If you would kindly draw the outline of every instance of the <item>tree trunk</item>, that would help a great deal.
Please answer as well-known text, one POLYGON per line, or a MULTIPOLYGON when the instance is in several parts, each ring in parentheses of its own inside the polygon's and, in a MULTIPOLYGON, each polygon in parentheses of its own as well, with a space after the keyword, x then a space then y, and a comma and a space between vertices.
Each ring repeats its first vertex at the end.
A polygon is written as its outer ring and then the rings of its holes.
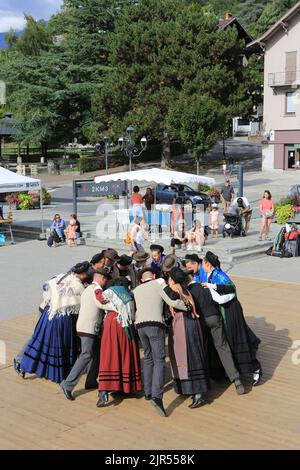
POLYGON ((42 142, 41 143, 42 151, 42 155, 44 158, 45 160, 47 157, 47 143, 48 142, 44 141, 42 142))
POLYGON ((171 153, 170 138, 167 132, 164 132, 163 137, 162 147, 161 162, 161 168, 169 168, 171 165, 171 153))

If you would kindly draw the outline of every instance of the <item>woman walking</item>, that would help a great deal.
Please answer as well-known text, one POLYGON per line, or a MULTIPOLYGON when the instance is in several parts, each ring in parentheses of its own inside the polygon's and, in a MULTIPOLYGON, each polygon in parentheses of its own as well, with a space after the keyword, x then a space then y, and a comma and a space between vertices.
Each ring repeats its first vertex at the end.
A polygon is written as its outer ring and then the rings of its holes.
POLYGON ((169 353, 174 384, 175 391, 179 394, 192 396, 194 398, 188 408, 197 408, 201 406, 205 403, 205 395, 208 389, 208 369, 204 347, 202 331, 195 305, 192 295, 185 287, 186 276, 182 269, 176 267, 171 270, 168 282, 170 286, 165 288, 165 292, 173 300, 181 299, 187 307, 187 312, 180 311, 169 307, 173 318, 170 329, 169 338, 169 353))
POLYGON ((270 191, 266 190, 263 195, 263 199, 259 201, 259 207, 261 220, 261 224, 259 236, 259 241, 262 241, 262 236, 265 229, 265 240, 271 241, 269 240, 271 240, 268 235, 269 235, 270 226, 274 215, 274 207, 271 194, 270 191))
POLYGON ((107 311, 104 323, 100 354, 100 362, 98 378, 98 382, 99 398, 97 403, 97 407, 101 407, 106 406, 109 402, 109 392, 122 392, 126 394, 138 392, 142 391, 142 385, 140 360, 136 332, 133 324, 135 313, 135 305, 133 296, 129 289, 130 281, 125 278, 118 278, 113 281, 113 286, 103 292, 98 291, 96 297, 102 308, 107 311))
POLYGON ((66 274, 61 274, 44 284, 43 288, 44 292, 44 307, 43 312, 35 328, 33 335, 25 347, 19 367, 19 371, 24 378, 26 372, 35 374, 39 377, 48 379, 54 382, 59 383, 67 377, 73 366, 77 358, 78 350, 77 344, 76 323, 80 308, 81 295, 85 288, 83 284, 87 278, 90 265, 87 261, 74 266, 71 271, 66 274))

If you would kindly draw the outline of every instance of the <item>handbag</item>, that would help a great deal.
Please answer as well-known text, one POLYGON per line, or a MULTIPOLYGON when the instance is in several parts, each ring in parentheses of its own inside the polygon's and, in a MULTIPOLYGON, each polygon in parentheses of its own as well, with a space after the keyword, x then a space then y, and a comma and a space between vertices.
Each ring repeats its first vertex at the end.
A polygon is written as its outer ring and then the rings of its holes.
POLYGON ((132 242, 131 236, 128 232, 124 238, 124 242, 126 245, 130 245, 132 242))

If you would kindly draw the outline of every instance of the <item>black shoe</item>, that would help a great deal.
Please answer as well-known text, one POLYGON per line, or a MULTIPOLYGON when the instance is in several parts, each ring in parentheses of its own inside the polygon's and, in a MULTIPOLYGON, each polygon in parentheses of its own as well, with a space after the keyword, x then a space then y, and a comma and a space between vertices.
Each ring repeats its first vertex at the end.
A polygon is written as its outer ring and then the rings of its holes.
POLYGON ((254 387, 260 385, 261 383, 261 379, 263 374, 262 369, 260 369, 254 373, 253 376, 252 386, 254 387))
POLYGON ((104 391, 101 391, 99 395, 99 398, 96 405, 98 407, 104 407, 108 405, 109 399, 108 393, 104 391))
POLYGON ((65 388, 62 385, 61 388, 63 391, 65 396, 68 400, 73 401, 75 400, 75 398, 70 391, 65 388))
POLYGON ((151 394, 149 395, 145 395, 145 397, 144 397, 146 401, 150 401, 152 397, 151 394))
POLYGON ((206 400, 201 394, 197 394, 193 396, 193 400, 191 404, 188 407, 192 409, 201 407, 202 406, 205 404, 206 404, 206 400))
POLYGON ((159 415, 163 417, 167 417, 167 416, 166 412, 164 408, 162 399, 158 398, 152 398, 151 401, 159 415))
POLYGON ((21 367, 20 362, 18 362, 14 357, 13 362, 13 364, 15 372, 16 372, 19 376, 20 374, 23 379, 25 378, 25 372, 21 370, 21 367))
POLYGON ((13 362, 13 364, 15 372, 19 375, 21 374, 21 371, 20 364, 14 357, 13 362))
POLYGON ((237 394, 240 395, 244 394, 245 392, 244 386, 243 385, 240 379, 236 379, 234 382, 236 389, 237 394))

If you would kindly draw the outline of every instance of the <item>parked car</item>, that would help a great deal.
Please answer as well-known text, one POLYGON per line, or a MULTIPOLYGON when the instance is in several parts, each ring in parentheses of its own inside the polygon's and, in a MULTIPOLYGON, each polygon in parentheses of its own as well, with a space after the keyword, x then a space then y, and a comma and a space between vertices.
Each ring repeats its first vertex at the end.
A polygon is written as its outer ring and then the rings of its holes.
POLYGON ((291 186, 289 190, 288 195, 289 197, 293 197, 300 196, 300 184, 296 184, 296 185, 291 186))
MULTIPOLYGON (((178 187, 180 186, 177 184, 173 184, 169 186, 163 184, 159 184, 156 189, 156 197, 157 201, 161 204, 172 204, 174 199, 179 190, 178 187)), ((207 194, 193 190, 193 189, 186 185, 184 185, 184 192, 187 199, 187 203, 192 205, 194 207, 199 204, 203 204, 205 209, 211 204, 211 198, 207 194)))

